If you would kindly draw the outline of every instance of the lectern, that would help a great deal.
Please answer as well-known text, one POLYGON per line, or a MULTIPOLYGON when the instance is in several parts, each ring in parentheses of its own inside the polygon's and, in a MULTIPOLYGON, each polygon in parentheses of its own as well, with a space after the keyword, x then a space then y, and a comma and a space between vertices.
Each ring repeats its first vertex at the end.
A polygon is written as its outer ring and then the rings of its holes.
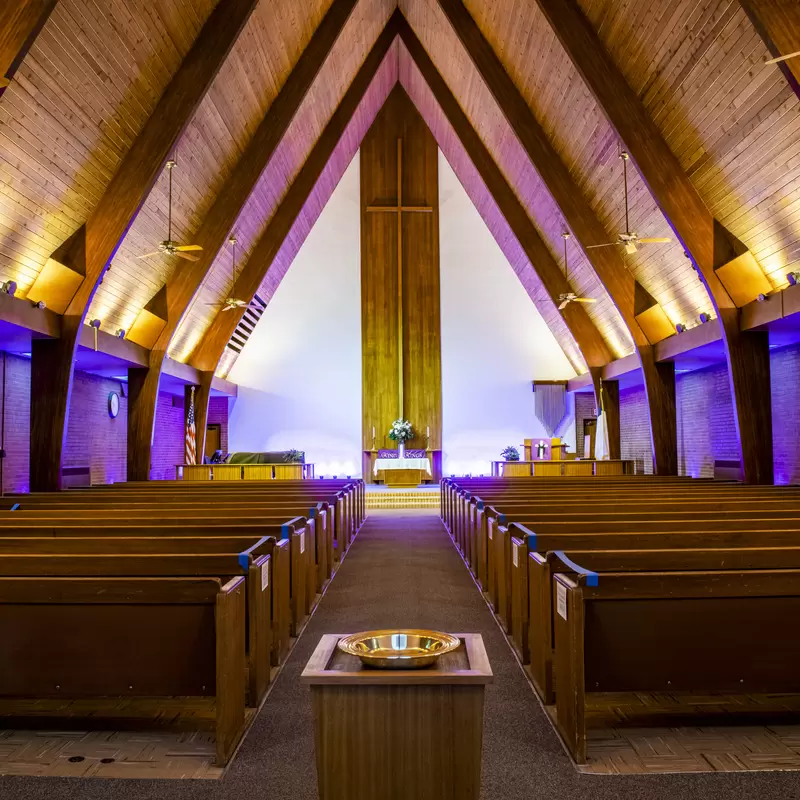
POLYGON ((302 672, 301 682, 311 687, 314 714, 316 759, 320 800, 475 800, 479 799, 484 695, 485 687, 493 678, 480 634, 456 634, 462 646, 443 656, 431 667, 409 670, 376 669, 364 666, 358 658, 338 651, 337 644, 346 634, 325 634, 302 672))

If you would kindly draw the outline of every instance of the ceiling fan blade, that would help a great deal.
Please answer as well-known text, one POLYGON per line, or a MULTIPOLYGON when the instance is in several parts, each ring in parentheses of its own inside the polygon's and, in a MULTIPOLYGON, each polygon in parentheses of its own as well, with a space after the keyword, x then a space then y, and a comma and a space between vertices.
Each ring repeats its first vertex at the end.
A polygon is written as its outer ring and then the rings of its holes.
POLYGON ((614 246, 620 243, 618 242, 612 242, 603 244, 595 245, 590 245, 585 248, 587 249, 592 249, 597 248, 614 246))
POLYGON ((639 238, 636 243, 668 243, 672 241, 672 239, 668 237, 656 237, 652 238, 639 238))
POLYGON ((137 259, 141 259, 150 258, 161 254, 163 252, 161 251, 155 251, 150 253, 142 255, 136 257, 137 259))
POLYGON ((569 305, 570 300, 564 300, 559 304, 558 309, 560 311, 566 308, 567 305, 569 305))
POLYGON ((199 256, 194 255, 187 253, 182 252, 174 251, 174 255, 175 255, 186 260, 193 261, 199 261, 199 256))
POLYGON ((597 300, 593 298, 587 298, 578 297, 574 298, 575 303, 576 302, 583 303, 589 303, 587 304, 595 303, 598 301, 597 300))
POLYGON ((202 246, 196 245, 185 245, 181 246, 178 246, 174 249, 177 251, 201 251, 203 250, 202 246))
POLYGON ((772 64, 776 64, 798 56, 800 56, 800 50, 792 53, 774 58, 766 61, 765 64, 771 65, 772 64))

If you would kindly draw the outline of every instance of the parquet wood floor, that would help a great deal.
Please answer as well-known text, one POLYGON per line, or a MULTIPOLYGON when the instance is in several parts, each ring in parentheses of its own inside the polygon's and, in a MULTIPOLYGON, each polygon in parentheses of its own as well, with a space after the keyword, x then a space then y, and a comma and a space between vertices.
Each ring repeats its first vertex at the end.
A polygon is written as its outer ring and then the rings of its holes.
MULTIPOLYGON (((588 763, 577 768, 583 772, 598 774, 626 774, 774 770, 800 770, 800 725, 796 722, 800 708, 800 695, 754 695, 594 694, 589 696, 589 728, 588 763)), ((548 708, 551 717, 556 709, 548 708)))

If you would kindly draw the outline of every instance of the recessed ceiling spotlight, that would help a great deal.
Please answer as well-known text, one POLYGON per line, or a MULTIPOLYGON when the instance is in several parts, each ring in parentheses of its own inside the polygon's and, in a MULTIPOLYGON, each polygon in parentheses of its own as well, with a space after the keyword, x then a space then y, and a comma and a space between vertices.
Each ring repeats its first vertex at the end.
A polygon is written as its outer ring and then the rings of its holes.
POLYGON ((675 327, 676 331, 678 334, 682 333, 686 331, 686 327, 685 324, 681 323, 677 323, 675 327))
POLYGON ((699 316, 699 320, 701 324, 705 324, 711 320, 711 316, 709 314, 705 313, 701 313, 699 316))
POLYGON ((17 290, 17 284, 14 280, 10 280, 4 282, 1 287, 2 291, 10 296, 14 296, 17 290))
POLYGON ((38 309, 43 310, 46 308, 46 304, 43 300, 39 300, 39 301, 34 303, 34 307, 38 309))

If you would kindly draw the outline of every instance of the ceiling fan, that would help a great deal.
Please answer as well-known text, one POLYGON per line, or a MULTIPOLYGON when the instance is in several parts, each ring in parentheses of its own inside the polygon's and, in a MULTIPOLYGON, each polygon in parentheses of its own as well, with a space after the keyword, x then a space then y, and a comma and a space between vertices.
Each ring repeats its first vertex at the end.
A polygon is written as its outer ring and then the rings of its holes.
POLYGON ((631 254, 636 253, 640 244, 664 243, 672 242, 670 238, 661 237, 649 238, 640 238, 637 233, 630 231, 629 214, 628 184, 627 177, 627 164, 629 159, 629 155, 626 151, 621 151, 620 156, 623 162, 624 193, 625 201, 625 232, 619 234, 616 241, 604 244, 594 245, 588 245, 587 249, 612 246, 617 245, 623 247, 627 254, 631 254))
MULTIPOLYGON (((558 297, 559 303, 558 310, 562 311, 570 302, 587 303, 589 304, 597 302, 594 298, 580 297, 573 292, 562 293, 558 297)), ((571 237, 567 231, 561 234, 564 241, 564 272, 565 280, 569 287, 568 274, 567 240, 571 237)))
MULTIPOLYGON (((228 241, 231 246, 232 254, 232 286, 231 295, 222 301, 220 310, 223 311, 240 309, 245 308, 257 307, 255 303, 241 299, 236 297, 236 246, 238 241, 235 235, 232 235, 228 241)), ((210 306, 220 306, 220 303, 206 303, 210 306)))
POLYGON ((203 248, 199 245, 181 245, 172 239, 172 172, 176 165, 175 160, 170 160, 166 163, 166 167, 169 172, 169 194, 168 217, 168 232, 167 239, 159 243, 157 250, 137 257, 139 259, 151 258, 151 257, 162 254, 175 255, 184 259, 192 261, 199 261, 199 256, 193 254, 192 251, 202 251, 203 248))
POLYGON ((793 58, 800 56, 800 51, 798 51, 785 55, 779 56, 766 61, 765 64, 769 64, 768 65, 780 63, 793 58))

